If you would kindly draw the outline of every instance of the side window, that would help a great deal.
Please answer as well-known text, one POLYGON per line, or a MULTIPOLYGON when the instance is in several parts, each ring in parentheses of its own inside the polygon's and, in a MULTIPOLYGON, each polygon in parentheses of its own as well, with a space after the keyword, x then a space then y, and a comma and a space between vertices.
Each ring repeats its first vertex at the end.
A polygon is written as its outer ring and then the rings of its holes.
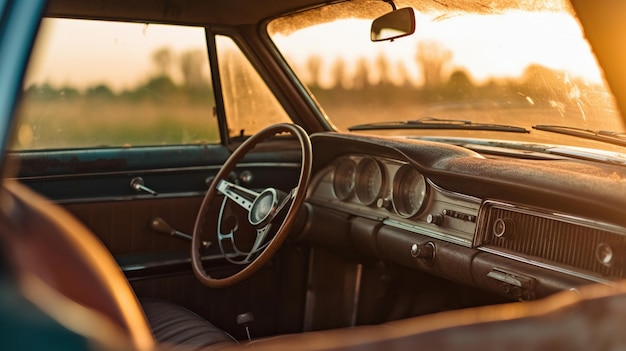
POLYGON ((229 36, 216 35, 216 45, 225 111, 229 132, 229 137, 237 137, 243 135, 252 135, 269 125, 286 122, 291 122, 290 118, 269 88, 241 50, 229 36))
POLYGON ((179 144, 220 143, 219 131, 214 111, 215 102, 211 82, 204 28, 166 25, 63 19, 45 19, 42 24, 43 38, 36 43, 34 59, 26 77, 23 97, 19 113, 17 137, 12 146, 13 150, 28 150, 70 148, 123 147, 179 144))

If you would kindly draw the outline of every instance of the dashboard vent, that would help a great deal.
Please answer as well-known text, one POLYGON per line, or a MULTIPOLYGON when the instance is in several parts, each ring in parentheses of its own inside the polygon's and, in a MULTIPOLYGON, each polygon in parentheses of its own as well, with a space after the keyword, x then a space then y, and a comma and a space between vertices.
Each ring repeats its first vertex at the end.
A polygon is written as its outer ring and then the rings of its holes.
POLYGON ((626 262, 626 235, 607 230, 605 225, 595 223, 576 218, 543 212, 493 202, 484 204, 480 218, 478 245, 488 246, 508 253, 530 258, 542 263, 570 266, 606 277, 624 277, 626 262))

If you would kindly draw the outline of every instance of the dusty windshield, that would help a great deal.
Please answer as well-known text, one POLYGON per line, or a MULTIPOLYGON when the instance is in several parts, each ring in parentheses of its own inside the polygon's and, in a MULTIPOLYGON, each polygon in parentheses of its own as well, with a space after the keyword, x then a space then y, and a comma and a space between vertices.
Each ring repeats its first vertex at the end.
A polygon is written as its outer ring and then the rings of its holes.
POLYGON ((386 128, 356 128, 358 132, 393 135, 463 137, 510 140, 590 147, 621 152, 626 151, 623 147, 532 127, 539 125, 573 127, 596 132, 625 132, 621 120, 597 62, 577 20, 568 5, 553 1, 537 9, 520 7, 510 9, 499 5, 492 8, 481 7, 466 9, 428 1, 396 2, 399 8, 409 6, 415 9, 416 29, 414 35, 385 42, 370 42, 370 27, 373 19, 392 10, 386 2, 365 0, 337 4, 276 19, 269 23, 268 29, 270 36, 289 64, 313 95, 332 123, 341 131, 355 130, 354 126, 375 123, 386 128), (432 124, 444 125, 469 123, 506 125, 523 128, 524 132, 513 132, 476 129, 436 128, 432 124), (426 123, 428 128, 409 127, 426 123))

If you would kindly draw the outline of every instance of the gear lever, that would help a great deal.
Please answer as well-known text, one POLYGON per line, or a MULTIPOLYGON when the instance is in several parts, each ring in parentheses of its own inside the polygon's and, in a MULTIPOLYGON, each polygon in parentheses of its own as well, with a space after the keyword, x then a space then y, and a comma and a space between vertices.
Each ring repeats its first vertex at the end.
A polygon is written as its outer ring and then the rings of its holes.
MULTIPOLYGON (((179 238, 191 241, 193 239, 191 235, 176 230, 169 225, 166 221, 159 217, 154 217, 150 223, 151 228, 156 231, 173 236, 179 238)), ((211 244, 211 242, 205 241, 200 242, 204 248, 208 248, 211 244)))

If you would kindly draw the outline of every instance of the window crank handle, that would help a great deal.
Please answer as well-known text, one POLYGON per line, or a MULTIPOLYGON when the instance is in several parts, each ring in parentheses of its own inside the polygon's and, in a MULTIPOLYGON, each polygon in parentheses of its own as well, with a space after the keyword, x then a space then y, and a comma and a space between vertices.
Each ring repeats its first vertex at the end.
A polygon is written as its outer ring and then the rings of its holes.
POLYGON ((139 177, 134 177, 131 181, 130 185, 132 189, 138 192, 142 191, 148 193, 152 195, 157 196, 158 194, 157 192, 145 186, 143 178, 139 177))

